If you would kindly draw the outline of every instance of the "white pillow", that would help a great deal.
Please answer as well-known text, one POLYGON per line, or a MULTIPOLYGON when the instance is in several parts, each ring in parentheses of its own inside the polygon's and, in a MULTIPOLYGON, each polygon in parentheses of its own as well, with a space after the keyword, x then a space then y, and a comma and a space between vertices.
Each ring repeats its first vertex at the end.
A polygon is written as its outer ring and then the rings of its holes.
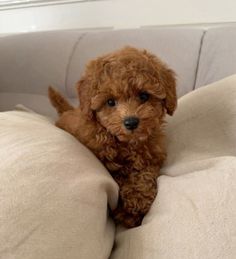
POLYGON ((180 99, 177 111, 173 118, 170 118, 167 130, 168 146, 168 161, 162 171, 163 175, 159 177, 159 190, 158 195, 150 211, 144 219, 142 226, 129 230, 119 229, 116 239, 117 247, 111 258, 116 259, 218 259, 236 259, 236 253, 236 76, 233 76, 193 92, 180 99))
POLYGON ((114 208, 118 197, 118 187, 102 165, 91 153, 69 134, 57 128, 46 118, 32 113, 21 111, 0 113, 0 219, 0 258, 9 259, 77 259, 108 258, 113 245, 115 228, 112 221, 108 218, 107 203, 114 208))

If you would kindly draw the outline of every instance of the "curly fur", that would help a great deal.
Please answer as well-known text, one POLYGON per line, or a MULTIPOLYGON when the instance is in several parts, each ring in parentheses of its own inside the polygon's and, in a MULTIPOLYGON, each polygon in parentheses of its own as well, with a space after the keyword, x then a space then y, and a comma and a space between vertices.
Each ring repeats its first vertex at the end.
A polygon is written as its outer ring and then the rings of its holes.
POLYGON ((53 106, 57 109, 60 116, 56 125, 75 136, 78 140, 89 148, 104 164, 120 187, 120 196, 117 208, 111 212, 116 222, 128 227, 132 227, 140 225, 144 216, 149 210, 157 194, 157 179, 159 171, 166 157, 163 129, 165 113, 172 115, 177 106, 175 73, 156 57, 145 50, 140 50, 130 47, 126 47, 118 51, 100 57, 90 62, 77 86, 80 103, 79 108, 74 108, 57 92, 53 88, 49 88, 49 97, 53 106), (139 126, 134 130, 129 130, 124 127, 123 120, 128 116, 137 116, 140 121, 139 126), (139 97, 140 92, 145 92, 149 94, 149 99, 143 103, 139 97), (107 106, 107 100, 112 97, 115 101, 115 107, 107 106))

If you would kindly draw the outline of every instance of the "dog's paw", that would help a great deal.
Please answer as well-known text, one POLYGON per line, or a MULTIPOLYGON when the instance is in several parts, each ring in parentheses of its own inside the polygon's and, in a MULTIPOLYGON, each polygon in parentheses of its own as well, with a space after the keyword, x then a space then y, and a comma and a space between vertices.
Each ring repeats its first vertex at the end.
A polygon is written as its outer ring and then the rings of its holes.
POLYGON ((111 212, 111 214, 116 224, 117 225, 121 225, 127 228, 131 228, 136 227, 141 225, 144 215, 140 214, 135 214, 135 215, 128 213, 122 207, 118 206, 116 209, 111 212))
POLYGON ((123 207, 126 212, 132 214, 132 215, 145 214, 148 212, 152 204, 154 199, 153 195, 148 197, 139 192, 138 192, 135 190, 131 191, 129 191, 129 195, 122 198, 121 197, 122 201, 123 207))

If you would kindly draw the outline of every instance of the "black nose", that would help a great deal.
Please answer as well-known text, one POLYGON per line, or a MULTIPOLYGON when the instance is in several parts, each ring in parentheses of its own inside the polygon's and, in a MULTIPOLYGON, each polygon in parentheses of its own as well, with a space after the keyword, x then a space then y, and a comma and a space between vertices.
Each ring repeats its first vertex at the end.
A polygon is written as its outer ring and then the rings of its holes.
POLYGON ((124 123, 125 127, 129 130, 132 130, 137 128, 139 123, 139 119, 136 117, 127 117, 126 119, 125 117, 124 123))

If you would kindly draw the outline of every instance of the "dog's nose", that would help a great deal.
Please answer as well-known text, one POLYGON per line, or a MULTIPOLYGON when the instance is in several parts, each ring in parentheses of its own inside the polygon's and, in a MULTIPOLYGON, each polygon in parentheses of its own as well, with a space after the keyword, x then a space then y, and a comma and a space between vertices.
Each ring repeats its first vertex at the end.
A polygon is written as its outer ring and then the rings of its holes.
POLYGON ((124 123, 125 127, 129 130, 132 130, 137 128, 139 123, 139 119, 136 117, 127 117, 126 119, 125 117, 124 123))

